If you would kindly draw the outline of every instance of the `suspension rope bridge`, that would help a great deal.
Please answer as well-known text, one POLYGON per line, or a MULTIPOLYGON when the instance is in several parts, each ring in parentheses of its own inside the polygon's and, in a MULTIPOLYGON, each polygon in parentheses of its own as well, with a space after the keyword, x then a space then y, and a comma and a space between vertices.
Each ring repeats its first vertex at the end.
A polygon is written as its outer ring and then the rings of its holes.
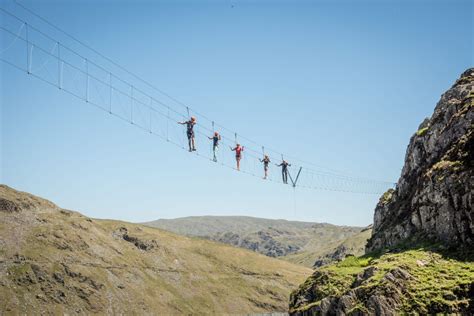
MULTIPOLYGON (((234 156, 230 151, 223 153, 229 146, 233 148, 238 141, 245 147, 240 172, 259 178, 263 177, 263 166, 260 160, 264 155, 268 155, 273 163, 284 159, 290 161, 289 174, 293 187, 322 190, 369 194, 380 194, 394 186, 393 182, 357 177, 293 157, 264 146, 218 123, 171 96, 76 38, 16 1, 17 5, 52 28, 66 36, 105 61, 100 63, 74 49, 55 38, 48 32, 35 26, 0 6, 2 41, 0 52, 0 60, 9 65, 29 75, 96 107, 101 110, 173 145, 185 150, 187 141, 185 128, 177 123, 193 116, 197 118, 195 129, 197 151, 192 153, 197 156, 206 159, 220 166, 236 170, 234 156), (212 142, 208 139, 216 130, 221 134, 220 147, 217 163, 213 161, 212 142), (123 78, 127 76, 133 80, 123 78)), ((281 172, 271 172, 265 181, 282 183, 281 172)))

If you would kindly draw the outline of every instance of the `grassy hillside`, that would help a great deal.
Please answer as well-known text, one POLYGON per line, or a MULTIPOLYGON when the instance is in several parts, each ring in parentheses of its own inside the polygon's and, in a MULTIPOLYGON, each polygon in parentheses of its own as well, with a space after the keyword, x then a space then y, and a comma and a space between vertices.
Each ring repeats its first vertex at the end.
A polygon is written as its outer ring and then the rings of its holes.
POLYGON ((291 295, 290 304, 290 314, 295 315, 344 314, 398 314, 416 314, 459 313, 469 315, 474 314, 474 254, 472 250, 463 249, 450 250, 438 245, 428 243, 424 245, 412 245, 408 248, 393 249, 387 253, 369 254, 359 257, 349 257, 338 263, 316 269, 313 275, 291 295))
POLYGON ((16 191, 2 185, 0 191, 0 314, 10 313, 25 314, 55 313, 164 314, 187 314, 258 313, 287 310, 289 293, 311 274, 311 269, 274 259, 249 251, 206 240, 184 237, 162 230, 118 221, 91 219, 76 212, 60 209, 52 203, 28 194, 16 191))
POLYGON ((341 241, 338 240, 319 247, 312 247, 313 251, 304 251, 289 255, 281 258, 288 261, 306 266, 317 266, 317 267, 329 264, 343 259, 348 255, 360 256, 365 253, 365 246, 367 241, 370 237, 372 232, 372 228, 367 228, 341 241))
POLYGON ((201 237, 249 249, 273 257, 279 257, 311 268, 318 257, 334 251, 345 240, 360 233, 363 228, 357 227, 339 226, 323 223, 317 223, 267 219, 241 216, 200 216, 174 219, 162 219, 144 224, 153 227, 157 227, 184 235, 201 237))

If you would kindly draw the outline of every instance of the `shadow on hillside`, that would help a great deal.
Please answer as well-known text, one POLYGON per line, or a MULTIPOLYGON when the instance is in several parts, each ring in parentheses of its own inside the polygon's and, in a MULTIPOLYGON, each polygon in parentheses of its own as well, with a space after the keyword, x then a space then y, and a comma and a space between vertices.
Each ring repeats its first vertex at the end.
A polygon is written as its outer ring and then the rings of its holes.
POLYGON ((439 254, 444 259, 450 259, 463 262, 474 262, 474 247, 465 245, 456 245, 448 246, 436 241, 430 240, 422 236, 417 236, 409 239, 392 247, 368 253, 362 256, 363 258, 377 259, 381 257, 382 255, 390 253, 401 253, 406 251, 415 250, 431 252, 439 254))

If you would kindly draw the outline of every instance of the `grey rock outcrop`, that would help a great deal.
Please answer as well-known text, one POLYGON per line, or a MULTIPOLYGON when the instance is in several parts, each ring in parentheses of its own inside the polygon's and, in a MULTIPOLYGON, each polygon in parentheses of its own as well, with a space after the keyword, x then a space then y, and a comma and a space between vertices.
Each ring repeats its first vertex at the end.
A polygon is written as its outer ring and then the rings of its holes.
POLYGON ((373 276, 376 271, 375 267, 369 267, 357 276, 355 282, 351 285, 349 290, 339 296, 327 296, 320 292, 320 288, 324 288, 329 284, 334 282, 329 273, 316 270, 312 277, 318 281, 311 284, 311 289, 290 297, 290 306, 297 306, 320 301, 319 303, 307 309, 294 311, 290 315, 297 316, 334 315, 397 315, 396 309, 402 305, 402 298, 403 292, 412 277, 408 272, 401 268, 396 268, 386 273, 382 278, 380 282, 381 286, 374 288, 363 285, 368 285, 368 280, 373 276), (361 300, 366 304, 360 304, 361 300))
POLYGON ((297 252, 300 248, 299 246, 290 244, 285 244, 277 240, 280 235, 289 235, 289 232, 281 231, 271 228, 265 230, 261 230, 254 233, 241 235, 232 232, 218 233, 213 236, 209 237, 209 239, 239 247, 249 249, 271 257, 278 257, 297 252))
POLYGON ((416 236, 420 236, 450 245, 472 245, 474 241, 474 130, 474 67, 464 72, 452 87, 440 99, 431 118, 424 121, 417 132, 412 136, 407 150, 404 167, 395 190, 389 190, 381 198, 375 210, 373 232, 365 251, 371 251, 392 246, 416 236))

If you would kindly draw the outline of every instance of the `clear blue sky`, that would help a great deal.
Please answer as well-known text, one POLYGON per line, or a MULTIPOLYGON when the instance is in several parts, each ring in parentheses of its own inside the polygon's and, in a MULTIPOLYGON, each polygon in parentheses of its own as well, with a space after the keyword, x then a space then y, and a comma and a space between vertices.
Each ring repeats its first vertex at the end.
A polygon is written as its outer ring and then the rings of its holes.
MULTIPOLYGON (((100 1, 20 1, 25 5, 181 101, 232 129, 265 145, 326 167, 343 171, 353 175, 394 181, 398 179, 409 139, 423 119, 431 114, 440 96, 466 68, 473 66, 473 1, 445 1, 100 1)), ((282 218, 350 225, 366 225, 372 222, 373 211, 379 196, 299 189, 295 196, 291 188, 250 177, 197 158, 1 62, 1 183, 48 198, 64 208, 74 209, 93 217, 140 221, 195 215, 246 215, 271 218, 282 218)), ((37 26, 45 26, 11 1, 3 0, 0 5, 37 26)), ((2 50, 8 45, 7 38, 2 35, 2 50)))

